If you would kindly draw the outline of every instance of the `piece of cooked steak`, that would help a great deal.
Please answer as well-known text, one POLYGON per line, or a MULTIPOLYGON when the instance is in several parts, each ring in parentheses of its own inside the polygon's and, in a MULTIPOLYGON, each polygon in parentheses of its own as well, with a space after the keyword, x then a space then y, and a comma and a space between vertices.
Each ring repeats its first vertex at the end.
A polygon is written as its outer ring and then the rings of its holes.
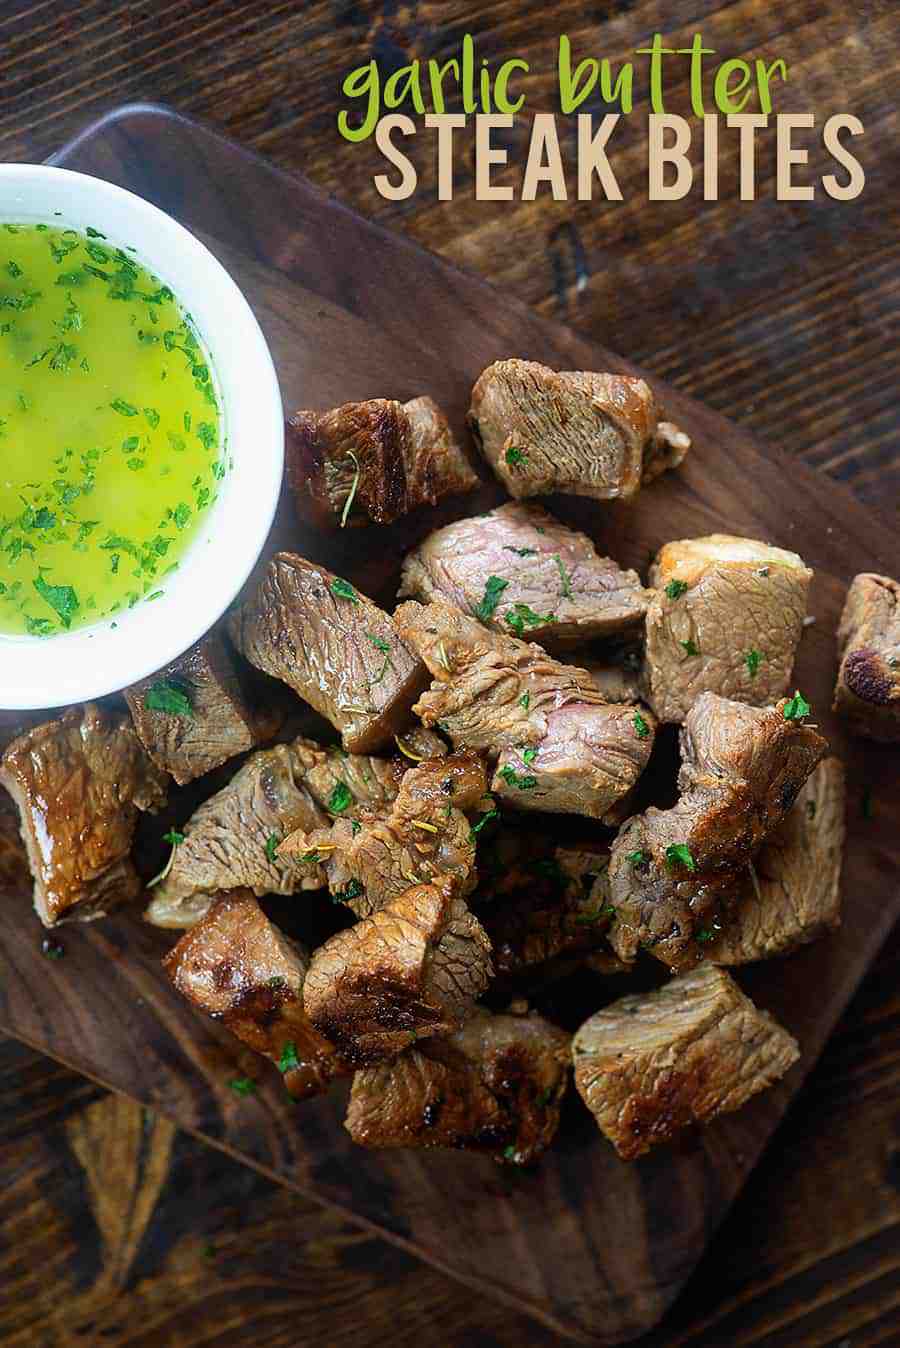
POLYGON ((308 952, 277 930, 248 890, 238 889, 216 897, 203 918, 177 942, 162 964, 179 993, 229 1029, 239 1040, 271 1060, 282 1073, 286 1088, 295 1098, 306 1098, 324 1092, 333 1078, 348 1071, 334 1047, 311 1024, 303 1008, 304 982, 309 962, 308 952))
POLYGON ((413 708, 426 725, 442 729, 457 747, 500 755, 491 789, 519 809, 570 812, 601 818, 631 789, 648 761, 656 727, 652 716, 633 705, 606 704, 586 670, 559 663, 538 646, 504 634, 488 632, 478 621, 440 600, 424 606, 410 600, 397 609, 394 620, 405 640, 417 649, 435 680, 413 708))
POLYGON ((558 1126, 560 1103, 568 1082, 570 1036, 538 1015, 494 1015, 480 1008, 452 1038, 424 1040, 390 1062, 358 1071, 354 1076, 345 1126, 356 1143, 368 1147, 458 1148, 488 1152, 496 1161, 524 1165, 536 1160, 551 1142, 558 1126))
POLYGON ((220 635, 214 631, 169 665, 124 691, 138 736, 154 762, 181 786, 225 763, 229 759, 258 745, 276 734, 281 718, 276 714, 255 712, 250 709, 233 660, 220 635))
POLYGON ((632 629, 643 620, 648 597, 635 571, 623 571, 612 559, 600 557, 588 536, 567 527, 534 505, 512 502, 481 516, 459 520, 433 532, 405 559, 399 596, 428 602, 440 598, 479 619, 495 631, 526 637, 555 650, 632 629))
POLYGON ((780 823, 826 750, 826 742, 811 728, 784 713, 796 711, 794 700, 760 710, 703 692, 682 725, 678 802, 668 811, 653 807, 627 821, 620 829, 610 851, 610 902, 616 911, 609 939, 618 957, 632 962, 641 947, 676 971, 698 961, 742 889, 748 866, 768 833, 780 823))
MULTIPOLYGON (((608 899, 608 849, 592 850, 559 847, 553 858, 532 865, 529 885, 526 891, 513 894, 506 902, 487 902, 481 916, 493 948, 495 966, 499 974, 515 974, 564 956, 571 957, 588 953, 606 944, 606 933, 612 914, 608 899)), ((490 887, 473 895, 473 903, 490 895, 490 887)))
POLYGON ((847 718, 853 730, 860 735, 882 742, 900 742, 900 583, 888 577, 870 573, 863 573, 855 577, 848 591, 838 630, 839 669, 835 690, 833 709, 847 718))
POLYGON ((145 916, 152 924, 165 927, 190 927, 206 913, 213 895, 222 890, 248 888, 259 896, 269 893, 290 894, 300 889, 321 888, 326 880, 318 865, 285 861, 277 852, 279 842, 298 829, 310 834, 328 823, 328 815, 307 787, 306 775, 327 760, 323 749, 300 736, 292 742, 257 751, 250 756, 227 785, 203 803, 183 827, 184 840, 175 847, 171 867, 156 889, 145 916))
POLYGON ((671 462, 680 462, 691 442, 667 422, 657 447, 658 410, 650 387, 641 379, 617 374, 582 372, 556 372, 540 363, 511 359, 495 362, 483 371, 473 388, 469 418, 473 433, 493 471, 514 498, 561 492, 603 499, 633 497, 640 485, 646 456, 652 477, 671 462))
POLYGON ((156 812, 165 802, 168 779, 147 756, 127 717, 89 703, 26 732, 8 746, 0 766, 0 784, 6 787, 18 807, 21 828, 34 881, 34 906, 43 924, 49 927, 66 920, 87 920, 100 917, 139 892, 140 882, 129 855, 139 811, 156 812))
POLYGON ((362 810, 386 810, 396 797, 403 775, 411 766, 410 760, 398 755, 391 758, 380 758, 373 755, 350 754, 340 749, 329 749, 323 753, 305 774, 305 783, 315 800, 330 814, 358 818, 362 810))
POLYGON ((229 617, 229 631, 237 647, 259 669, 282 680, 335 726, 347 751, 366 753, 385 745, 409 723, 409 709, 428 681, 424 668, 401 639, 390 617, 352 586, 326 569, 290 553, 280 552, 272 559, 254 596, 229 617))
POLYGON ((646 615, 645 679, 648 701, 662 722, 682 722, 699 694, 708 691, 756 706, 770 705, 787 692, 806 611, 807 592, 813 574, 797 554, 750 539, 719 534, 668 543, 660 550, 649 576, 656 589, 646 615))
POLYGON ((459 892, 465 894, 475 885, 475 839, 464 811, 474 808, 487 789, 484 764, 476 755, 456 754, 415 765, 404 774, 397 796, 386 814, 364 814, 360 821, 338 817, 329 830, 287 838, 279 850, 280 858, 323 866, 332 896, 347 905, 360 917, 367 917, 415 885, 431 882, 446 874, 454 878, 459 892))
POLYGON ((418 1039, 450 1034, 460 1027, 491 980, 490 942, 482 927, 457 894, 454 880, 441 876, 432 884, 414 886, 359 923, 334 935, 314 953, 304 986, 304 1006, 311 1022, 356 1067, 367 1066, 400 1053, 418 1039))
POLYGON ((434 505, 442 496, 474 490, 479 481, 439 407, 430 397, 418 397, 404 404, 384 398, 346 404, 327 412, 298 411, 288 420, 286 430, 286 473, 301 517, 323 529, 368 523, 387 524, 423 504, 434 505))
POLYGON ((629 1161, 670 1140, 681 1128, 734 1110, 784 1075, 800 1054, 795 1039, 767 1013, 758 1009, 725 971, 703 964, 651 992, 626 996, 598 1011, 576 1033, 572 1046, 577 1090, 621 1158, 629 1161))
POLYGON ((786 954, 840 926, 840 877, 845 831, 845 788, 843 763, 833 756, 823 760, 805 782, 792 809, 770 833, 753 863, 755 879, 748 874, 723 930, 705 947, 706 959, 720 965, 735 965, 786 954))

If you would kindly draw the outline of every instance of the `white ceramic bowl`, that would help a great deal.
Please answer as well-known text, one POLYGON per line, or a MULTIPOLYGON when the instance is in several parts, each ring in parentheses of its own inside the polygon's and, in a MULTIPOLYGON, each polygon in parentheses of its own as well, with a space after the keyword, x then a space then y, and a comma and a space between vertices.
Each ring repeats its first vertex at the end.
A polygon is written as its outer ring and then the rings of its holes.
POLYGON ((102 180, 50 166, 2 164, 0 168, 0 223, 39 222, 85 230, 88 225, 101 229, 112 245, 132 245, 136 258, 172 289, 179 302, 191 315, 207 352, 220 400, 225 458, 234 462, 220 485, 219 496, 175 573, 166 578, 164 595, 107 621, 48 638, 0 635, 0 707, 7 709, 43 708, 77 702, 123 688, 177 658, 218 619, 244 584, 266 540, 276 508, 283 470, 284 432, 281 396, 270 352, 254 315, 234 281, 203 244, 176 221, 140 197, 102 180))

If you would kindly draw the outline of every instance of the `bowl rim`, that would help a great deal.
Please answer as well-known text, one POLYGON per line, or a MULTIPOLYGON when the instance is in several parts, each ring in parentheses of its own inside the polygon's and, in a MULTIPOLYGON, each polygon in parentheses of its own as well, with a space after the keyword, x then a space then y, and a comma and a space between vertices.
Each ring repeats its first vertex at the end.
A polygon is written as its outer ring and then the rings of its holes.
MULTIPOLYGON (((56 224, 45 198, 50 191, 57 195, 58 227, 84 230, 89 222, 100 223, 104 210, 133 219, 137 245, 134 256, 168 284, 174 271, 190 267, 204 293, 205 314, 198 318, 196 298, 187 303, 182 285, 171 284, 177 300, 192 315, 216 379, 223 436, 222 452, 231 464, 218 500, 184 553, 180 571, 160 600, 144 601, 110 619, 45 638, 0 634, 0 709, 31 710, 59 707, 111 694, 162 670, 202 638, 229 607, 251 574, 269 535, 280 495, 284 460, 284 412, 277 374, 268 343, 245 296, 222 263, 187 227, 146 199, 104 179, 47 164, 0 164, 0 222, 31 218, 56 224), (11 193, 20 188, 23 202, 17 207, 11 193), (27 201, 40 186, 41 201, 27 201)), ((110 227, 111 243, 125 246, 122 229, 110 227)))

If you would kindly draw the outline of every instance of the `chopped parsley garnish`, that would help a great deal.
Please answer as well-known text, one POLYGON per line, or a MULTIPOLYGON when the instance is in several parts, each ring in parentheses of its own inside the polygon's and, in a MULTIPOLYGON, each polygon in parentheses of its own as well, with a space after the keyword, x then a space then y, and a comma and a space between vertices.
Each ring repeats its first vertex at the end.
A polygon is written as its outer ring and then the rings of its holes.
POLYGON ((168 680, 160 680, 150 686, 144 696, 145 709, 157 711, 185 718, 192 718, 194 714, 190 699, 180 686, 168 680))
POLYGON ((635 711, 632 721, 636 734, 639 739, 646 739, 650 734, 650 727, 646 720, 639 711, 635 711))
POLYGON ((301 1067, 297 1052, 296 1043, 290 1040, 285 1042, 282 1048, 278 1064, 279 1071, 283 1074, 301 1067))
POLYGON ((699 943, 706 943, 712 941, 717 933, 713 928, 699 928, 695 934, 695 940, 699 943))
POLYGON ((528 547, 517 547, 509 545, 505 545, 503 550, 509 551, 522 558, 537 556, 538 554, 536 549, 528 547))
POLYGON ((148 882, 147 888, 153 888, 167 877, 173 866, 178 846, 185 841, 185 834, 172 828, 164 835, 162 841, 169 844, 171 851, 168 859, 162 870, 148 882))
POLYGON ((537 786, 537 778, 532 775, 519 775, 511 765, 506 765, 499 770, 499 774, 506 782, 510 786, 522 790, 531 790, 537 786))
POLYGON ((795 695, 786 702, 783 709, 783 716, 785 720, 801 720, 810 714, 810 705, 802 695, 799 690, 795 690, 795 695))
POLYGON ((505 615, 506 622, 518 638, 522 639, 526 627, 542 626, 555 621, 556 615, 552 613, 542 615, 537 613, 526 604, 518 602, 505 615))
POLYGON ((562 597, 570 599, 572 598, 571 580, 566 568, 559 554, 555 554, 554 559, 560 575, 561 585, 561 593, 562 597))
POLYGON ((334 577, 329 588, 336 598, 344 599, 349 601, 356 605, 359 601, 358 595, 352 586, 347 581, 340 577, 334 577))
POLYGON ((274 865, 277 861, 277 851, 281 841, 281 837, 276 833, 272 832, 268 837, 265 844, 265 854, 268 861, 274 865))
POLYGON ((255 1094, 257 1089, 256 1082, 252 1079, 248 1077, 234 1078, 228 1083, 231 1090, 239 1096, 246 1097, 255 1094))
POLYGON ((353 802, 353 795, 346 783, 339 781, 335 785, 329 797, 327 808, 331 814, 342 814, 353 802))
POLYGON ((687 844, 680 843, 667 846, 665 854, 666 863, 670 866, 678 864, 684 865, 690 871, 696 871, 697 867, 695 860, 687 844))
POLYGON ((745 655, 745 661, 750 678, 756 677, 762 657, 762 653, 756 649, 752 649, 745 655))
POLYGON ((808 800, 806 803, 806 810, 808 819, 811 821, 815 819, 817 810, 817 802, 814 800, 808 800))
POLYGON ((505 452, 505 461, 509 467, 515 467, 525 462, 527 456, 519 447, 510 447, 505 452))
POLYGON ((677 579, 673 579, 665 585, 665 592, 668 597, 674 601, 681 597, 688 590, 688 586, 686 582, 677 579))
POLYGON ((497 576, 493 575, 488 578, 482 599, 475 610, 475 615, 483 622, 489 621, 496 609, 503 593, 509 585, 509 581, 497 576))
POLYGON ((537 749, 534 747, 528 747, 523 750, 521 754, 522 761, 527 765, 533 763, 537 755, 537 749))
POLYGON ((341 890, 336 891, 333 897, 335 901, 347 903, 363 895, 365 891, 365 886, 355 877, 350 879, 346 886, 341 890))
POLYGON ((646 860, 646 854, 641 850, 636 850, 626 855, 626 860, 630 862, 633 866, 637 866, 646 860))
POLYGON ((504 1148, 503 1155, 506 1160, 515 1160, 517 1153, 514 1145, 510 1144, 504 1148))
POLYGON ((530 706, 530 693, 526 691, 519 699, 519 705, 526 711, 528 711, 530 706))
POLYGON ((49 585, 40 573, 33 583, 34 588, 43 600, 56 612, 65 628, 69 628, 79 609, 79 602, 75 589, 69 585, 49 585))
POLYGON ((366 632, 366 638, 380 653, 387 654, 390 650, 390 645, 388 641, 381 637, 366 632))
POLYGON ((488 823, 494 819, 499 817, 499 812, 494 806, 483 813, 476 823, 471 826, 470 831, 470 837, 473 842, 476 839, 478 834, 483 830, 488 823))
POLYGON ((692 639, 687 639, 679 643, 683 648, 688 656, 699 656, 700 652, 698 648, 695 644, 692 639))
POLYGON ((110 407, 121 415, 128 417, 138 416, 138 408, 121 398, 116 398, 110 402, 110 407))

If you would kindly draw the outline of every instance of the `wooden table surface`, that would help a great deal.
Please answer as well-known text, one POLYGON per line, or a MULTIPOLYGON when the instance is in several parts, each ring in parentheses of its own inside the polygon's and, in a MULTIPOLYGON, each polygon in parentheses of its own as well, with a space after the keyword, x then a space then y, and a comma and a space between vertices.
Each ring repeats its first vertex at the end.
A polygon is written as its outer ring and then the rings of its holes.
MULTIPOLYGON (((454 4, 252 1, 7 0, 0 22, 0 159, 38 161, 100 113, 134 98, 162 101, 202 118, 345 200, 640 362, 828 473, 847 481, 863 501, 897 519, 900 479, 896 385, 900 233, 897 89, 899 28, 897 0, 704 0, 454 4), (453 203, 435 201, 429 151, 417 147, 423 186, 407 203, 388 204, 371 187, 377 152, 341 141, 333 123, 343 73, 374 54, 390 70, 417 56, 447 58, 467 29, 490 58, 522 55, 531 62, 530 108, 553 111, 554 43, 563 30, 583 53, 623 58, 658 28, 684 45, 697 28, 720 55, 783 56, 791 76, 775 107, 783 111, 852 111, 863 120, 866 190, 852 205, 776 203, 770 162, 761 154, 759 200, 736 202, 734 159, 722 150, 723 200, 646 205, 641 158, 643 105, 638 102, 620 176, 624 203, 475 204, 465 164, 453 203)), ((170 1344, 538 1345, 553 1337, 405 1255, 16 1043, 0 1041, 0 1339, 5 1345, 170 1344)), ((688 1290, 647 1345, 870 1345, 900 1342, 900 928, 892 936, 688 1290)), ((684 80, 674 83, 671 111, 687 108, 684 80)), ((853 922, 853 891, 847 885, 845 920, 853 922)), ((511 142, 514 159, 527 137, 518 130, 511 142)))

